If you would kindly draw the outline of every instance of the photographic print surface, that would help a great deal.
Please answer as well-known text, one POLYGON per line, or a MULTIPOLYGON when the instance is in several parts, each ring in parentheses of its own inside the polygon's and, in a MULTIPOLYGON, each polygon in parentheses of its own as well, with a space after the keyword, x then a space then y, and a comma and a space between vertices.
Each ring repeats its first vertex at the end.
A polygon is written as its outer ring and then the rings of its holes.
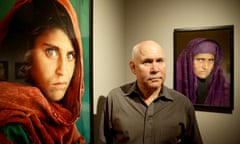
POLYGON ((77 14, 80 26, 82 42, 83 47, 84 67, 84 94, 82 100, 82 104, 81 115, 77 122, 77 126, 80 131, 84 136, 87 142, 87 143, 91 143, 91 124, 92 120, 91 117, 92 109, 91 110, 92 99, 92 51, 91 27, 92 27, 91 21, 92 17, 91 18, 92 8, 92 0, 71 0, 71 2, 77 14))
POLYGON ((233 108, 233 41, 233 25, 223 26, 208 27, 194 28, 174 29, 174 88, 189 98, 197 109, 201 110, 224 111, 232 110, 233 108))
MULTIPOLYGON (((91 143, 91 115, 92 111, 91 107, 92 99, 92 56, 91 51, 92 53, 91 46, 92 46, 91 42, 91 26, 92 0, 69 0, 77 16, 78 20, 79 27, 81 34, 81 39, 83 54, 84 79, 84 92, 82 98, 80 117, 77 120, 77 128, 84 137, 87 143, 91 143)), ((5 48, 4 44, 1 48, 0 57, 0 75, 3 80, 7 80, 13 82, 19 82, 23 80, 23 75, 19 69, 23 64, 27 64, 22 62, 22 57, 26 50, 16 48, 26 44, 21 42, 21 45, 14 45, 24 39, 23 35, 15 37, 17 38, 7 44, 17 49, 13 50, 15 51, 5 48)), ((1 21, 5 17, 15 4, 16 0, 7 0, 9 1, 0 0, 0 17, 1 21)), ((2 32, 1 34, 1 39, 6 36, 2 32)), ((20 6, 21 2, 18 1, 20 6)), ((17 25, 15 28, 18 29, 17 25)))

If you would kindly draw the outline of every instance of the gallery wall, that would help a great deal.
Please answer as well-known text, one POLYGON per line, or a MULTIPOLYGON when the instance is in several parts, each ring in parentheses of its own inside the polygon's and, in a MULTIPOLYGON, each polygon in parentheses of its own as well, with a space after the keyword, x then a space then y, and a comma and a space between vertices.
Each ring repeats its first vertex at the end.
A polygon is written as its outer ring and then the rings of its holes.
POLYGON ((124 64, 125 66, 125 58, 124 35, 124 9, 123 0, 94 0, 93 5, 94 3, 93 10, 93 72, 94 76, 93 81, 94 81, 93 85, 94 89, 93 94, 94 92, 94 113, 96 113, 96 108, 98 97, 102 96, 106 96, 110 88, 115 87, 119 85, 119 83, 124 82, 126 78, 124 64))

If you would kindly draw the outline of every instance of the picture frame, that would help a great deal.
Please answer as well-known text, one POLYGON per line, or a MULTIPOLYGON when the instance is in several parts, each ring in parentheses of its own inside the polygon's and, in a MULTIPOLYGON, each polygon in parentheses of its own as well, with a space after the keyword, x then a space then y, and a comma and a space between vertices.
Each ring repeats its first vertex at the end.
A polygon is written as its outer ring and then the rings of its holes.
MULTIPOLYGON (((173 33, 174 37, 174 89, 180 92, 189 98, 193 104, 196 110, 203 111, 231 113, 234 107, 233 105, 234 101, 233 102, 234 95, 233 97, 234 86, 233 88, 234 80, 234 68, 233 70, 234 62, 234 46, 233 42, 234 40, 234 25, 224 25, 222 26, 194 27, 192 28, 176 28, 173 33), (204 88, 199 86, 204 78, 200 78, 196 73, 194 54, 199 54, 196 49, 196 47, 200 47, 197 41, 202 41, 196 39, 202 39, 203 42, 206 39, 217 43, 218 46, 222 55, 221 60, 217 66, 217 57, 221 57, 214 54, 214 64, 212 70, 210 74, 207 78, 209 83, 205 90, 204 88), (228 88, 227 93, 220 97, 221 93, 217 86, 213 86, 214 81, 220 80, 218 73, 218 78, 213 74, 217 72, 217 68, 222 70, 225 75, 224 76, 227 82, 228 80, 228 88), (201 104, 198 100, 202 92, 206 92, 203 94, 205 97, 201 104), (221 97, 226 99, 221 100, 220 101, 221 97), (186 62, 188 58, 190 60, 186 62), (193 70, 189 69, 193 68, 193 70), (213 93, 211 97, 211 93, 213 93), (185 58, 182 57, 185 56, 185 58)), ((204 84, 208 83, 204 81, 204 84)), ((215 85, 221 85, 220 83, 215 85)))
POLYGON ((6 61, 0 61, 0 81, 3 81, 8 80, 8 62, 6 61))

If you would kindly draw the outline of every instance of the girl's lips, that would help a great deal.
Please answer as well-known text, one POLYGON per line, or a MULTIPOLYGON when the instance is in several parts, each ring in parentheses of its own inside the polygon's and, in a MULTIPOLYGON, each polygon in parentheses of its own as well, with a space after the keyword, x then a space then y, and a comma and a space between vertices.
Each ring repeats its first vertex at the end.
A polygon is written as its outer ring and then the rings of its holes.
POLYGON ((67 83, 65 82, 55 82, 57 83, 53 83, 53 86, 56 88, 60 88, 61 89, 67 87, 67 83))
POLYGON ((66 85, 66 82, 57 82, 52 85, 66 85))

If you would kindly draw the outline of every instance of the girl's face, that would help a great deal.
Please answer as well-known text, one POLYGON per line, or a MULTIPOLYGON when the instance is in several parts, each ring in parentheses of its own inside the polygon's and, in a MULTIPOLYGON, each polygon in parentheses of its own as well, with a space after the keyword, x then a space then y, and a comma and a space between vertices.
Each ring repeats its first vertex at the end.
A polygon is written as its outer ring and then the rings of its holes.
POLYGON ((41 35, 35 40, 35 44, 32 53, 32 66, 30 72, 31 77, 34 82, 41 90, 48 99, 52 101, 57 101, 61 100, 64 96, 67 90, 73 75, 75 66, 75 52, 72 44, 70 40, 66 34, 60 29, 55 28, 45 32, 41 35))

